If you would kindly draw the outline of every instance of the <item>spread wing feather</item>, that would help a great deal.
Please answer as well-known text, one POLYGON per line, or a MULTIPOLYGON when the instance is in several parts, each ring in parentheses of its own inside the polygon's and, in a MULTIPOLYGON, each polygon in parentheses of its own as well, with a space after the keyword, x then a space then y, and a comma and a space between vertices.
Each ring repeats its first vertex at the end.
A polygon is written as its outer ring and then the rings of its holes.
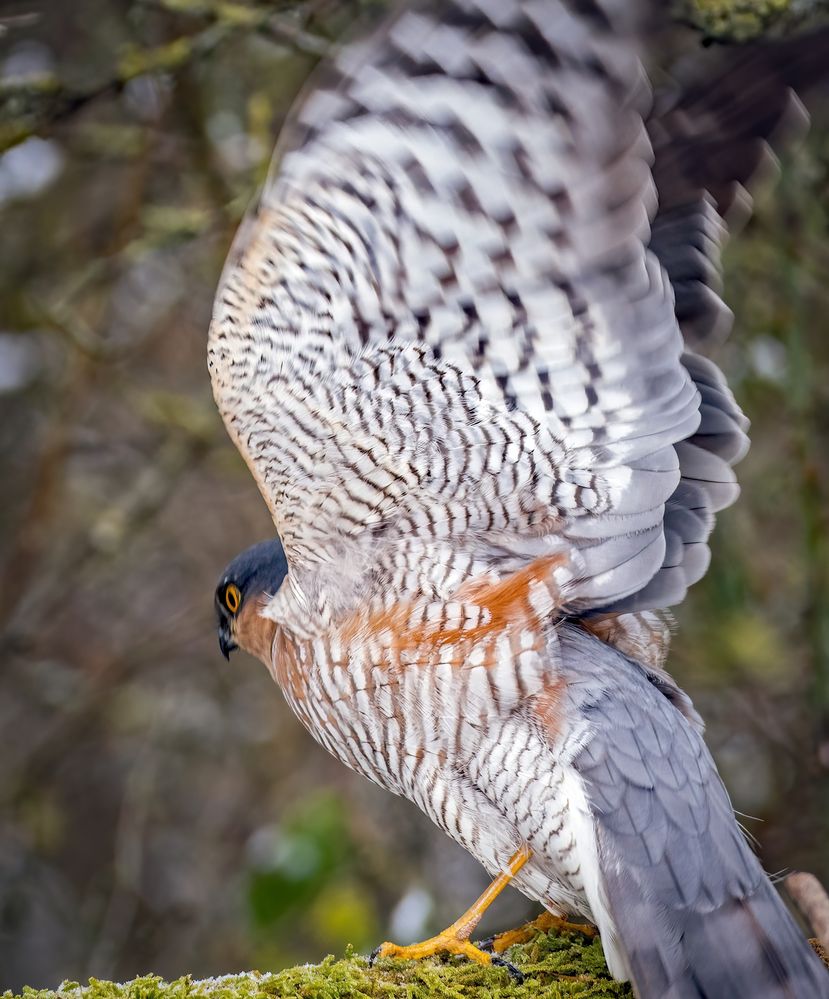
POLYGON ((676 294, 676 312, 686 341, 690 346, 709 345, 728 334, 733 316, 720 297, 721 271, 720 253, 729 233, 748 218, 751 208, 750 191, 774 160, 774 151, 806 129, 807 117, 798 96, 824 80, 829 50, 829 28, 781 42, 759 43, 728 52, 724 67, 697 57, 692 68, 679 68, 676 82, 657 93, 647 124, 655 155, 653 173, 660 204, 653 222, 650 246, 669 275, 676 294))
MULTIPOLYGON (((653 176, 659 200, 648 246, 664 267, 674 290, 676 315, 688 347, 707 347, 726 337, 734 318, 721 297, 721 252, 730 232, 747 219, 751 209, 750 191, 774 163, 773 151, 805 130, 806 116, 795 92, 805 93, 822 79, 829 54, 829 29, 803 37, 729 51, 724 68, 710 52, 707 59, 697 53, 692 71, 680 70, 676 82, 657 93, 647 123, 654 150, 653 176)), ((682 360, 701 395, 700 426, 690 438, 677 446, 682 477, 675 493, 667 503, 665 515, 666 555, 662 570, 642 590, 604 609, 616 612, 668 606, 681 602, 687 589, 705 573, 710 558, 707 543, 716 512, 734 501, 739 491, 732 468, 748 450, 747 423, 717 367, 688 351, 682 360)))
MULTIPOLYGON (((333 559, 344 538, 374 540, 380 523, 399 548, 440 528, 455 532, 455 549, 474 548, 476 556, 537 542, 533 553, 566 540, 576 577, 567 594, 571 609, 650 604, 638 595, 649 586, 659 606, 685 590, 659 581, 700 575, 713 508, 700 443, 722 428, 716 394, 725 387, 708 371, 713 406, 702 417, 692 361, 684 359, 670 284, 656 256, 645 247, 656 202, 650 171, 651 148, 643 122, 650 101, 632 38, 632 4, 452 0, 437 7, 403 11, 367 41, 344 49, 324 83, 311 91, 282 140, 258 212, 243 228, 223 277, 212 326, 210 364, 218 406, 269 503, 292 567, 333 559), (415 359, 416 376, 387 386, 381 376, 391 357, 415 359), (679 443, 690 439, 688 480, 679 492, 679 443), (416 407, 402 397, 416 391, 429 397, 416 407), (442 450, 434 425, 456 442, 442 450), (480 511, 475 517, 460 517, 465 503, 480 511), (492 456, 481 463, 470 458, 480 448, 492 456)), ((718 472, 729 461, 709 448, 718 472)), ((734 493, 729 468, 723 497, 734 493)))

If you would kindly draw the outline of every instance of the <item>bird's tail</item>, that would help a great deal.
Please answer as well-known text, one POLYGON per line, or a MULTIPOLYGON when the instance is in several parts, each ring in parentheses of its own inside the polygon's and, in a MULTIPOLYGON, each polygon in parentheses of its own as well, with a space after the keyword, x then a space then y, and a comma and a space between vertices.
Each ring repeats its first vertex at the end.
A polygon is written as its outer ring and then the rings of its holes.
POLYGON ((568 685, 571 712, 582 717, 589 731, 572 763, 582 780, 594 823, 600 884, 596 899, 590 899, 612 974, 632 980, 638 999, 829 999, 829 973, 804 937, 752 851, 736 821, 729 798, 699 730, 648 671, 580 629, 564 625, 558 631, 563 669, 577 681, 568 685))
POLYGON ((661 911, 643 903, 642 896, 625 898, 634 886, 614 885, 615 909, 625 900, 626 918, 617 921, 616 930, 629 975, 641 999, 821 999, 829 996, 829 975, 795 923, 769 879, 763 876, 752 896, 730 899, 713 911, 661 911))

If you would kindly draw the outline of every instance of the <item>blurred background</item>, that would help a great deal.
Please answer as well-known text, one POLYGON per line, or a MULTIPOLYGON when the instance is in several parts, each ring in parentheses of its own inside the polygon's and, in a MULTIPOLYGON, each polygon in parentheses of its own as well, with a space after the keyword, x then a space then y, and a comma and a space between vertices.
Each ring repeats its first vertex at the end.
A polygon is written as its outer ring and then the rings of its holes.
MULTIPOLYGON (((249 968, 273 969, 354 945, 365 951, 387 937, 407 941, 452 921, 486 882, 483 871, 411 806, 357 778, 320 750, 293 719, 262 666, 240 654, 227 664, 217 649, 212 600, 216 577, 231 556, 271 532, 270 517, 212 406, 204 346, 215 285, 234 229, 265 171, 274 136, 318 54, 370 5, 353 0, 257 3, 210 0, 85 0, 44 3, 0 1, 0 468, 0 989, 151 972, 198 977, 249 968)), ((738 506, 719 517, 712 569, 678 613, 671 669, 695 698, 725 780, 771 872, 801 867, 829 880, 829 97, 822 98, 808 142, 785 158, 780 182, 727 253, 727 299, 738 315, 736 331, 717 356, 753 423, 753 449, 739 470, 745 492, 738 506)), ((515 893, 497 905, 483 931, 505 927, 532 913, 515 893)), ((700 47, 699 36, 688 32, 681 46, 700 47)))

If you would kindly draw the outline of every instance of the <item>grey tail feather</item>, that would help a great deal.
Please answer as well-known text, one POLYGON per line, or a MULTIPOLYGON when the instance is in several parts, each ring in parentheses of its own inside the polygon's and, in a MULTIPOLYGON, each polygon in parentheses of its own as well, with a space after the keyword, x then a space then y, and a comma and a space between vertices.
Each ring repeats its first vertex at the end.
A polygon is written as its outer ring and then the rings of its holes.
POLYGON ((583 630, 565 623, 558 630, 563 674, 576 680, 567 689, 574 710, 587 720, 591 733, 572 761, 583 780, 594 820, 603 898, 596 914, 609 966, 615 976, 632 980, 638 999, 829 999, 829 972, 809 945, 738 828, 728 796, 698 728, 679 711, 675 701, 650 679, 649 671, 583 630))
POLYGON ((742 899, 732 898, 713 911, 642 911, 641 897, 626 906, 625 918, 617 921, 619 934, 638 999, 826 999, 829 995, 829 974, 794 922, 772 884, 764 877, 753 894, 742 899))

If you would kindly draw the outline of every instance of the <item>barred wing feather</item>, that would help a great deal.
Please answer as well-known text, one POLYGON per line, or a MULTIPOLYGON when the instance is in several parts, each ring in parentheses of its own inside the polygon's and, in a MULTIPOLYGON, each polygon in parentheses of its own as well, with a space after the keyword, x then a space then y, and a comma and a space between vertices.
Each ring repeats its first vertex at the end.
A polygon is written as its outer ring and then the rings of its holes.
MULTIPOLYGON (((571 553, 570 608, 582 611, 665 605, 698 573, 714 507, 703 486, 680 486, 680 445, 700 428, 700 398, 674 313, 673 291, 659 260, 646 247, 656 203, 645 124, 650 97, 638 60, 631 2, 563 4, 544 0, 454 0, 439 5, 402 11, 366 41, 348 47, 302 104, 277 150, 273 176, 236 242, 216 301, 210 362, 217 399, 230 430, 267 498, 292 566, 331 558, 341 541, 382 523, 399 544, 439 529, 486 560, 488 550, 522 550, 534 538, 534 554, 565 542, 571 553), (291 410, 289 377, 303 383, 304 400, 289 432, 278 410, 291 410), (666 503, 675 526, 689 518, 695 526, 673 532, 688 545, 666 544, 666 503), (438 423, 455 443, 447 450, 431 431, 438 423), (385 385, 380 374, 391 362, 401 379, 385 385), (292 455, 290 465, 278 456, 280 438, 292 455), (344 456, 356 447, 364 455, 358 463, 344 456), (412 471, 428 455, 425 475, 412 471), (478 513, 462 516, 465 502, 478 513)), ((712 395, 725 386, 709 368, 712 395)), ((710 426, 720 423, 715 399, 710 426)))

